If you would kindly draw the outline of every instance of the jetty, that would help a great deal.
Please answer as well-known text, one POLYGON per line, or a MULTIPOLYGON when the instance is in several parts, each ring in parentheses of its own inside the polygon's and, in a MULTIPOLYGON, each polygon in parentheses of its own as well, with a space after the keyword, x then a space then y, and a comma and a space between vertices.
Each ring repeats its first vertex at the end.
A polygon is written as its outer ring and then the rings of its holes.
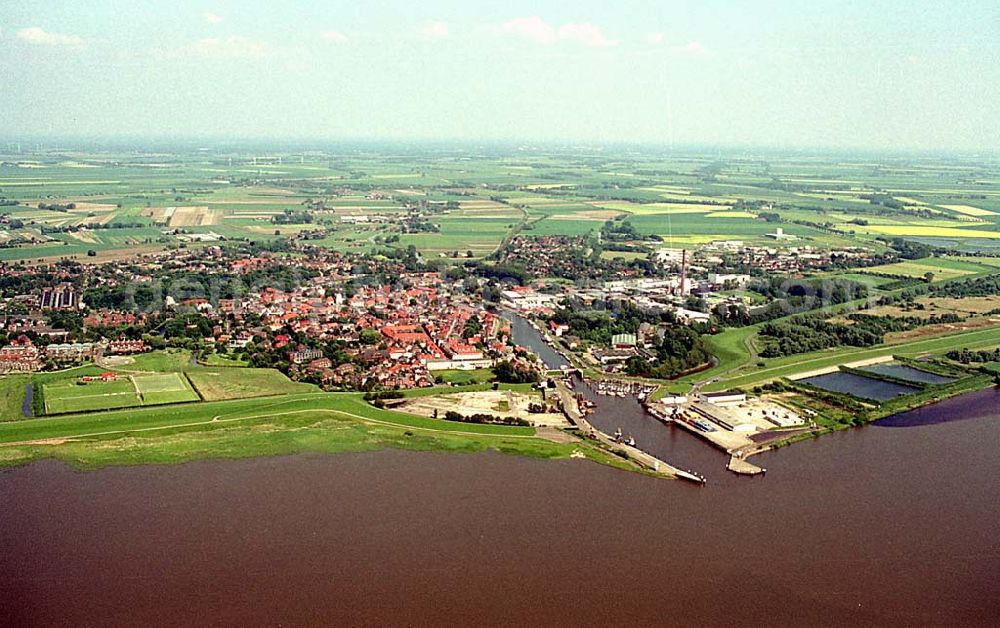
POLYGON ((706 483, 706 479, 694 473, 677 468, 631 445, 619 442, 610 436, 602 432, 588 422, 580 408, 579 400, 570 387, 565 382, 557 382, 557 392, 561 400, 564 412, 570 422, 583 432, 585 436, 596 439, 611 451, 622 455, 634 463, 646 469, 665 476, 675 477, 702 484, 706 483))
POLYGON ((766 473, 766 469, 755 465, 742 458, 737 455, 732 455, 728 464, 726 465, 728 470, 741 475, 754 475, 766 473))

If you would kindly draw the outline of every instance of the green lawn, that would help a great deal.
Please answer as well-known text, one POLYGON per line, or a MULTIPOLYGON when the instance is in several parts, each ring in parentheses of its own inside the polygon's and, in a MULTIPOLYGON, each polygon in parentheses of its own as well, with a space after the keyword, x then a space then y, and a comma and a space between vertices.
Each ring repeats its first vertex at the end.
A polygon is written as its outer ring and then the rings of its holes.
POLYGON ((61 414, 74 412, 131 407, 141 405, 141 401, 131 381, 125 378, 110 382, 90 382, 83 385, 77 377, 43 385, 46 414, 61 414))
POLYGON ((443 370, 433 372, 435 378, 440 377, 446 383, 458 385, 463 385, 485 383, 491 381, 494 375, 491 369, 476 369, 472 370, 443 370))
POLYGON ((311 384, 294 382, 280 372, 274 369, 244 368, 239 369, 227 368, 206 368, 188 370, 187 375, 201 397, 207 401, 213 401, 308 392, 318 390, 311 384))
POLYGON ((190 368, 191 351, 184 349, 176 349, 172 348, 140 354, 132 356, 133 362, 122 365, 121 370, 134 370, 164 372, 181 371, 190 368))
POLYGON ((706 337, 706 342, 710 351, 718 359, 718 364, 713 368, 697 374, 683 378, 686 382, 690 377, 696 380, 706 379, 715 375, 726 372, 746 363, 750 357, 746 344, 747 339, 759 330, 757 326, 747 326, 747 327, 727 329, 715 335, 706 337))
POLYGON ((140 376, 135 376, 131 378, 139 392, 143 405, 151 405, 199 401, 200 397, 193 389, 185 376, 181 373, 171 372, 140 376))
POLYGON ((0 378, 0 421, 8 421, 23 418, 22 407, 25 395, 25 388, 30 379, 30 375, 24 374, 10 374, 0 378))
POLYGON ((224 355, 217 353, 212 353, 204 356, 199 360, 207 366, 218 367, 245 367, 249 365, 248 361, 242 359, 238 359, 230 355, 224 355))

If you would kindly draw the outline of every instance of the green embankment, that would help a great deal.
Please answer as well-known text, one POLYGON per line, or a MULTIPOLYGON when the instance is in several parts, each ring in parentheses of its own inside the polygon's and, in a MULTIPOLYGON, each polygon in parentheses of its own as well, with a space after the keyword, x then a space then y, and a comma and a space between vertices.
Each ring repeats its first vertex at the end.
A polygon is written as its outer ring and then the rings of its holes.
POLYGON ((22 375, 12 374, 0 378, 0 420, 5 421, 9 421, 19 419, 23 417, 22 410, 25 394, 25 386, 30 380, 30 375, 22 375))
POLYGON ((718 360, 718 364, 707 370, 680 378, 677 382, 690 383, 706 380, 713 377, 722 375, 746 363, 751 357, 746 345, 749 338, 758 331, 759 325, 726 329, 718 334, 706 337, 706 343, 710 351, 718 360))
POLYGON ((0 466, 12 466, 43 458, 56 458, 79 467, 97 467, 109 465, 181 462, 201 458, 232 458, 312 452, 364 451, 389 447, 423 450, 464 451, 470 452, 494 449, 502 452, 542 458, 565 458, 575 454, 624 469, 630 465, 584 440, 558 444, 535 436, 534 428, 454 423, 374 408, 355 393, 311 393, 264 400, 251 399, 193 404, 165 408, 150 408, 18 421, 0 425, 0 466))

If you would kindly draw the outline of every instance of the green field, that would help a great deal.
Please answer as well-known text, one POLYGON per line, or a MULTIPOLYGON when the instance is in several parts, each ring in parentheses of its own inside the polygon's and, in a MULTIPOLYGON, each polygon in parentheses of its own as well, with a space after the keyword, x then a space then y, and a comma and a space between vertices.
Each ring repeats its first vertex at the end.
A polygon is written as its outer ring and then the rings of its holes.
POLYGON ((907 277, 912 278, 922 278, 927 273, 932 273, 935 281, 943 281, 980 273, 989 272, 989 268, 981 264, 956 259, 940 258, 935 257, 916 260, 911 260, 890 264, 860 269, 858 273, 874 273, 907 277))
POLYGON ((134 383, 143 405, 154 405, 185 402, 190 401, 197 401, 201 398, 195 393, 186 377, 180 373, 160 373, 150 375, 129 377, 134 383))
POLYGON ((433 372, 436 380, 439 376, 443 382, 458 385, 478 384, 491 381, 494 377, 492 369, 475 369, 473 370, 443 370, 433 372))
POLYGON ((120 368, 124 370, 167 372, 182 371, 190 368, 191 351, 181 349, 165 349, 167 350, 156 351, 139 354, 126 359, 120 368))
POLYGON ((141 401, 132 382, 127 379, 111 382, 92 382, 82 385, 78 379, 68 379, 63 381, 48 383, 43 386, 46 414, 58 414, 85 411, 141 406, 141 401))
POLYGON ((19 419, 23 417, 22 406, 25 396, 25 386, 30 382, 30 376, 23 374, 9 374, 0 378, 0 421, 6 421, 19 419))
POLYGON ((106 382, 96 381, 82 383, 78 377, 66 378, 42 384, 46 414, 59 414, 186 402, 200 400, 183 375, 178 373, 161 373, 145 375, 120 376, 118 380, 106 382))
POLYGON ((188 371, 187 376, 203 399, 211 401, 300 393, 317 390, 314 385, 294 382, 278 371, 273 369, 247 368, 204 368, 188 371))
POLYGON ((212 353, 199 359, 207 366, 214 367, 246 367, 249 363, 245 360, 238 359, 232 356, 215 353, 212 353))
POLYGON ((61 459, 75 466, 91 468, 117 464, 174 463, 206 458, 231 458, 311 452, 367 451, 389 447, 419 450, 475 452, 492 449, 506 453, 544 458, 566 458, 574 454, 621 468, 631 468, 626 462, 585 441, 555 443, 535 437, 533 428, 470 424, 449 422, 373 408, 356 394, 338 393, 295 394, 267 400, 253 399, 193 404, 175 407, 170 413, 151 408, 36 419, 0 424, 0 462, 0 467, 18 465, 44 457, 61 459), (48 439, 50 444, 32 444, 28 441, 48 439), (52 440, 71 440, 53 445, 52 440))

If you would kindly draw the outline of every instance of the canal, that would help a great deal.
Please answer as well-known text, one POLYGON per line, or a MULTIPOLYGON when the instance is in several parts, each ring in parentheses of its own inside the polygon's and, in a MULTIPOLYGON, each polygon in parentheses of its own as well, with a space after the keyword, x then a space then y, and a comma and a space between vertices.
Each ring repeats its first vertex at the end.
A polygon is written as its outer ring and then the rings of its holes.
POLYGON ((569 361, 546 342, 539 331, 533 327, 529 321, 520 315, 504 309, 500 315, 511 323, 511 335, 515 344, 528 348, 538 356, 549 370, 557 370, 564 366, 570 367, 569 361))

